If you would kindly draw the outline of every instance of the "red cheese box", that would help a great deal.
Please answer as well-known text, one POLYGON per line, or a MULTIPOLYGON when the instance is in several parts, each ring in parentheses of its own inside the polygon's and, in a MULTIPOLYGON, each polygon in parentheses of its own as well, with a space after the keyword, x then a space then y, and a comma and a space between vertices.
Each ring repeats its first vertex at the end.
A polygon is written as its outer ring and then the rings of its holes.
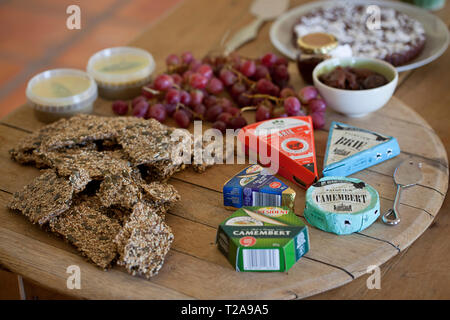
POLYGON ((266 166, 278 167, 277 173, 302 187, 306 189, 318 179, 315 150, 312 121, 310 116, 299 116, 297 117, 292 117, 272 119, 248 125, 240 130, 238 135, 238 139, 247 154, 257 153, 260 164, 266 166), (271 150, 278 153, 278 157, 271 154, 271 150), (268 150, 263 154, 262 150, 268 150), (264 155, 267 154, 268 160, 264 155))

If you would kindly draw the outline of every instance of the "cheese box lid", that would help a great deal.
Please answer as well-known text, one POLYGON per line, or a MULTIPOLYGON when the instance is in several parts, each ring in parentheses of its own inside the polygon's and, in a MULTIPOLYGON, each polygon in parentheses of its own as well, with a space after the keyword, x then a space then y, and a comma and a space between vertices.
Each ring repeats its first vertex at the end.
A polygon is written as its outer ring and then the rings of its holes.
POLYGON ((337 234, 348 234, 363 230, 372 224, 380 216, 380 205, 378 192, 372 187, 361 180, 355 178, 335 177, 324 177, 314 184, 307 190, 306 197, 306 204, 304 212, 304 216, 310 224, 324 231, 331 232, 337 234))
POLYGON ((355 127, 347 124, 336 122, 332 122, 330 128, 324 161, 323 176, 346 176, 394 157, 400 153, 400 149, 397 140, 393 137, 378 133, 365 129, 355 127))
POLYGON ((293 211, 286 207, 275 207, 247 206, 239 209, 223 221, 219 226, 216 239, 219 250, 227 257, 231 264, 235 266, 237 271, 268 272, 287 271, 310 249, 308 229, 304 222, 295 215, 293 211))
POLYGON ((277 173, 299 185, 306 188, 317 180, 317 169, 312 120, 310 116, 300 116, 296 117, 292 117, 272 119, 251 124, 241 129, 238 135, 238 140, 245 148, 247 152, 256 152, 259 160, 262 155, 260 148, 262 144, 266 149, 271 161, 278 164, 278 171, 277 173), (278 158, 270 154, 271 149, 275 150, 278 154, 278 158), (257 144, 253 143, 257 140, 257 144))

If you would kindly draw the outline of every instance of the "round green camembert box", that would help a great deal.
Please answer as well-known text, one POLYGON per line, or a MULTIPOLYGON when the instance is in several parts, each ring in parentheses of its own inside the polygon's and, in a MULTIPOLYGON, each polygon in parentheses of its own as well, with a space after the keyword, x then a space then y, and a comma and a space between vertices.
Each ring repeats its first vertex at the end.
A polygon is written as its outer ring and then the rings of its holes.
POLYGON ((340 235, 349 234, 363 230, 371 225, 380 216, 380 205, 378 192, 372 187, 359 179, 340 177, 325 177, 316 182, 307 190, 304 216, 310 224, 322 230, 340 235))

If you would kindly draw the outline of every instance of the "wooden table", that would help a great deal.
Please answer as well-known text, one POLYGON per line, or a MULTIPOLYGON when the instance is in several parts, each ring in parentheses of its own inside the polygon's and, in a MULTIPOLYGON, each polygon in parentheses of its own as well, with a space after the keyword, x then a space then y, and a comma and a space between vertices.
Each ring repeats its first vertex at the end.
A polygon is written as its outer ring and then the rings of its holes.
MULTIPOLYGON (((292 299, 306 297, 341 286, 313 298, 449 298, 449 219, 445 212, 450 206, 446 195, 448 184, 448 163, 446 150, 450 145, 448 119, 450 113, 446 107, 450 101, 446 86, 450 76, 441 70, 449 70, 450 59, 448 52, 440 59, 425 67, 402 75, 395 96, 383 109, 363 119, 351 120, 331 112, 327 115, 328 123, 333 119, 380 131, 398 137, 403 152, 399 157, 354 175, 375 186, 381 194, 382 210, 392 205, 394 186, 391 176, 394 168, 401 160, 412 157, 424 163, 424 179, 419 186, 407 191, 402 199, 402 224, 396 227, 387 227, 379 222, 360 233, 340 237, 310 228, 312 249, 286 274, 266 274, 236 273, 215 247, 214 238, 217 224, 229 214, 221 205, 221 187, 224 180, 243 167, 238 165, 214 167, 201 176, 188 170, 176 175, 170 182, 181 192, 182 199, 167 217, 167 222, 173 228, 176 239, 163 268, 158 276, 149 281, 129 276, 119 267, 103 273, 93 265, 84 261, 71 246, 33 226, 20 215, 15 215, 4 208, 12 194, 40 173, 34 168, 21 166, 9 160, 7 152, 19 139, 42 125, 33 116, 29 109, 22 107, 0 121, 0 262, 8 269, 47 287, 82 298, 273 298, 292 299), (70 290, 66 288, 66 267, 74 263, 82 268, 82 290, 70 290), (382 265, 381 290, 367 290, 367 265, 382 265), (429 225, 433 226, 411 245, 429 225), (437 215, 443 201, 444 209, 437 215), (427 119, 431 126, 420 117, 427 119)), ((131 44, 150 50, 157 61, 158 71, 163 71, 166 54, 191 50, 197 57, 219 48, 222 36, 250 21, 251 17, 248 12, 249 1, 219 1, 193 0, 185 2, 167 17, 152 26, 131 44)), ((274 49, 268 39, 269 23, 263 27, 257 40, 240 49, 242 55, 254 57, 274 49)), ((315 131, 319 165, 323 160, 327 130, 315 131)), ((99 100, 96 104, 96 114, 111 114, 109 102, 99 100)), ((299 215, 304 204, 304 192, 297 188, 296 210, 299 215)), ((449 24, 448 6, 438 14, 449 24)), ((293 75, 295 87, 302 87, 300 79, 293 75)), ((293 1, 292 7, 303 1, 293 1)), ((294 64, 290 74, 296 74, 294 64)))

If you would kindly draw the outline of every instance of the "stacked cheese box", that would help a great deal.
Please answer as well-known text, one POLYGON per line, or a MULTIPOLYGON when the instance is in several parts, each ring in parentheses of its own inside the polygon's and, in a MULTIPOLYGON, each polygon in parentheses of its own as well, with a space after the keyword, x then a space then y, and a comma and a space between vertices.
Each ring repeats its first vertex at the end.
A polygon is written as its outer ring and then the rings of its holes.
POLYGON ((246 126, 239 132, 238 139, 247 154, 256 156, 266 167, 256 164, 251 165, 230 178, 223 186, 224 206, 229 209, 238 209, 233 214, 220 224, 217 235, 217 243, 220 250, 238 271, 286 271, 310 249, 308 228, 304 221, 295 214, 295 191, 274 175, 277 174, 298 186, 306 189, 306 203, 302 214, 309 224, 321 230, 339 235, 349 234, 360 231, 370 226, 380 215, 379 195, 375 189, 363 181, 347 176, 396 156, 400 153, 400 148, 395 138, 338 122, 331 123, 321 179, 318 174, 312 122, 310 116, 300 116, 267 120, 246 126))

